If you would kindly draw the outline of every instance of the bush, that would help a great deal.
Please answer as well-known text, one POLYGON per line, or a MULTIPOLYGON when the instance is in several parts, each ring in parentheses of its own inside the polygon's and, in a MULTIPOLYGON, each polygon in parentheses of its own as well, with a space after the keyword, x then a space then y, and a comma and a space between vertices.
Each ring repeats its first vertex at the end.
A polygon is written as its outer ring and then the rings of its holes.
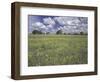
POLYGON ((37 30, 33 30, 32 33, 33 34, 42 34, 42 32, 37 30))
POLYGON ((59 30, 55 33, 58 34, 63 34, 62 30, 59 30))
POLYGON ((81 30, 80 35, 84 35, 84 31, 83 33, 81 30))

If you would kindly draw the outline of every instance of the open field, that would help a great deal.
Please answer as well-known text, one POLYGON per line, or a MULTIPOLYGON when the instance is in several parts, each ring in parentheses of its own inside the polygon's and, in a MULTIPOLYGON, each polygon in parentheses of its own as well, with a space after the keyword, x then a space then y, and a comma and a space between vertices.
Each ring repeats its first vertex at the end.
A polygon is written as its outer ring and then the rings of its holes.
POLYGON ((87 35, 37 35, 29 34, 28 37, 28 66, 39 66, 54 65, 62 65, 77 64, 86 64, 87 62, 88 57, 87 56, 87 35))

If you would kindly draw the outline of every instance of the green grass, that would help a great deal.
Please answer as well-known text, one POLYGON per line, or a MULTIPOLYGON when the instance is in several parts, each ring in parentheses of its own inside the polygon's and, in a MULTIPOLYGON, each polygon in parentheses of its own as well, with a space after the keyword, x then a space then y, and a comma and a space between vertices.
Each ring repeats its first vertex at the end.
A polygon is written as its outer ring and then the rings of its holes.
POLYGON ((28 66, 39 66, 54 65, 62 65, 77 64, 86 64, 87 62, 87 35, 35 35, 29 34, 28 37, 28 66))

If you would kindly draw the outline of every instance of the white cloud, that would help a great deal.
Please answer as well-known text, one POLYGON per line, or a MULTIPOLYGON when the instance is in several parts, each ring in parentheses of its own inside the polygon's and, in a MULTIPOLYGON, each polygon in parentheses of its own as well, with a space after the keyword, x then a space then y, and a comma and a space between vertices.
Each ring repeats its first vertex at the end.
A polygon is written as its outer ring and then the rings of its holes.
POLYGON ((78 25, 80 22, 77 17, 55 17, 54 20, 56 21, 61 25, 78 25))
POLYGON ((34 22, 36 23, 32 23, 32 25, 34 28, 37 27, 35 28, 43 26, 43 23, 39 22, 34 22))
POLYGON ((54 33, 58 30, 53 28, 55 27, 52 25, 47 25, 48 30, 47 28, 48 32, 53 33, 54 33))
POLYGON ((87 32, 87 26, 89 26, 85 23, 82 23, 85 21, 86 23, 87 20, 83 20, 84 18, 82 20, 82 21, 78 18, 80 17, 55 17, 53 18, 49 17, 45 17, 44 19, 43 17, 43 22, 36 22, 32 23, 33 30, 39 30, 43 32, 47 32, 54 33, 59 30, 61 30, 65 33, 72 33, 76 32, 79 33, 81 31, 87 32))
POLYGON ((87 20, 86 18, 82 18, 82 16, 79 20, 79 17, 54 17, 54 20, 58 22, 62 27, 59 27, 58 30, 60 30, 60 28, 63 32, 68 33, 75 33, 73 32, 77 33, 81 32, 79 31, 87 32, 87 25, 88 27, 87 23, 84 23, 88 21, 87 20), (81 19, 81 20, 80 21, 80 19, 81 19))
POLYGON ((33 29, 34 30, 41 30, 42 32, 46 32, 47 30, 47 28, 43 23, 39 22, 34 22, 36 23, 32 23, 33 29))
POLYGON ((55 22, 51 17, 47 17, 43 19, 43 23, 47 25, 54 25, 55 23, 55 22))
POLYGON ((47 25, 47 28, 53 28, 53 25, 47 25))
POLYGON ((55 22, 56 21, 61 25, 65 25, 65 21, 64 21, 63 17, 54 17, 55 22))
POLYGON ((47 26, 43 25, 39 27, 42 29, 46 29, 46 27, 47 26))
POLYGON ((70 25, 72 24, 72 21, 67 21, 67 24, 70 25))

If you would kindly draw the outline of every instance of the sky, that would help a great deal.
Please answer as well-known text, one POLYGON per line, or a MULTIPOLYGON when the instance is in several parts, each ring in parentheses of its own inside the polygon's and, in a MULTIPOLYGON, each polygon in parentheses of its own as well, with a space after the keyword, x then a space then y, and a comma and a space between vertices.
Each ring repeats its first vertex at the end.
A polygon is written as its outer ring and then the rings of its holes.
POLYGON ((53 16, 39 15, 28 15, 28 33, 30 33, 34 30, 38 30, 43 32, 44 33, 48 32, 51 33, 55 33, 59 30, 61 30, 65 33, 78 33, 82 32, 87 33, 88 29, 88 17, 82 17, 68 16, 53 16))

